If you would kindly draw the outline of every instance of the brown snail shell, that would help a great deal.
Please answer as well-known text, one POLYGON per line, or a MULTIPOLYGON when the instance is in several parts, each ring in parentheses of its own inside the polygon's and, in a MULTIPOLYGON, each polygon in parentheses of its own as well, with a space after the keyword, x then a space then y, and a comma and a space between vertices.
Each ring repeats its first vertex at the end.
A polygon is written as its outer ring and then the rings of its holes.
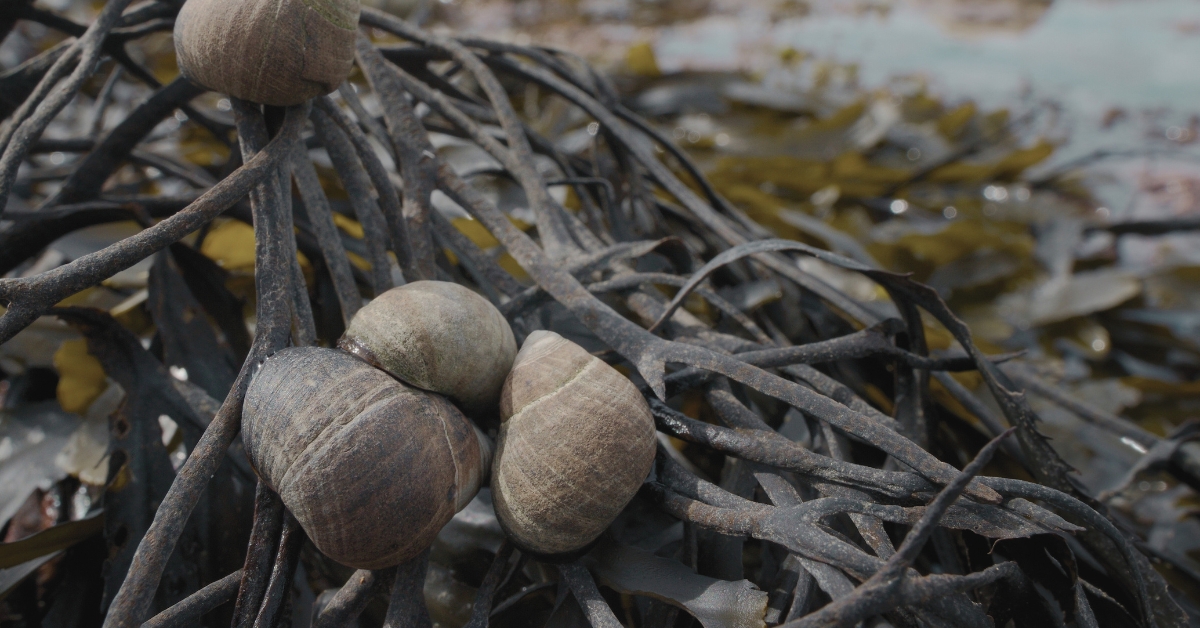
POLYGON ((203 87, 257 103, 281 106, 295 105, 334 90, 349 76, 354 58, 354 48, 360 5, 359 0, 188 0, 181 9, 175 21, 174 35, 178 64, 183 75, 203 87))
POLYGON ((469 416, 494 413, 505 377, 510 369, 517 351, 515 339, 507 320, 490 302, 469 289, 455 283, 438 281, 417 281, 387 291, 358 311, 337 345, 413 386, 446 395, 469 416))
POLYGON ((309 347, 284 349, 265 361, 249 385, 243 407, 243 438, 247 455, 263 481, 277 492, 318 549, 336 561, 355 568, 375 569, 406 562, 430 546, 442 526, 476 494, 491 460, 486 438, 445 398, 406 386, 351 355, 337 350, 309 347))
POLYGON ((634 385, 612 367, 552 331, 535 331, 526 339, 505 382, 500 402, 501 420, 490 484, 495 508, 501 526, 520 548, 542 555, 568 554, 586 547, 602 533, 636 493, 653 465, 656 447, 655 427, 648 405, 634 385))

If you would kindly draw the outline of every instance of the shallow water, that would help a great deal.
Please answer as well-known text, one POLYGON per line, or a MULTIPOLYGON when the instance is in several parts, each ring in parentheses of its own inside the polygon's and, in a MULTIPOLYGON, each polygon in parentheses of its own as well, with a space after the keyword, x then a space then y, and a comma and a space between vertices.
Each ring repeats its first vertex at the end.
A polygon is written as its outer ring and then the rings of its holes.
MULTIPOLYGON (((1048 100, 1062 106, 1061 133, 1066 142, 1042 168, 1051 168, 1098 150, 1129 150, 1158 154, 1161 167, 1176 157, 1186 163, 1197 157, 1195 116, 1200 110, 1200 2, 1185 0, 1119 1, 1057 0, 1027 29, 972 28, 946 23, 954 5, 937 7, 900 5, 883 17, 873 14, 832 13, 793 20, 775 27, 772 40, 775 47, 792 46, 824 58, 857 63, 859 80, 865 86, 883 85, 898 76, 926 77, 931 90, 949 99, 970 98, 986 108, 1009 107, 1017 109, 1048 100)), ((1129 190, 1098 184, 1097 192, 1118 209, 1129 203, 1129 190)), ((1116 177, 1131 178, 1147 165, 1139 160, 1107 167, 1116 177)))
POLYGON ((1113 108, 1140 110, 1166 108, 1179 115, 1200 112, 1200 3, 1190 0, 1152 0, 1144 2, 1097 2, 1093 0, 1057 0, 1033 25, 1021 30, 954 27, 943 19, 950 9, 940 11, 902 4, 885 15, 818 14, 777 25, 772 35, 772 44, 809 50, 819 56, 858 63, 861 80, 868 85, 884 84, 895 75, 918 73, 928 77, 932 88, 949 96, 970 97, 987 106, 1003 106, 1022 98, 1026 93, 1058 100, 1075 112, 1097 123, 1113 108))
POLYGON ((1136 153, 1092 170, 1101 175, 1093 187, 1101 200, 1116 208, 1129 206, 1147 169, 1184 170, 1188 179, 1200 173, 1192 163, 1200 156, 1196 143, 1200 105, 1200 3, 1189 0, 1153 0, 1146 2, 1097 2, 1093 0, 1059 0, 1044 10, 1014 3, 903 3, 879 11, 849 10, 840 3, 814 9, 810 15, 771 21, 766 14, 744 9, 735 15, 720 15, 662 29, 653 45, 660 67, 667 72, 686 70, 761 71, 762 56, 790 47, 823 61, 853 68, 857 86, 871 90, 914 79, 947 101, 973 100, 986 109, 1006 107, 1018 112, 1049 103, 1059 110, 1051 128, 1038 128, 1061 143, 1053 158, 1041 166, 1042 172, 1103 149, 1136 153), (1155 165, 1147 164, 1143 155, 1155 155, 1155 165))
MULTIPOLYGON (((1200 2, 1193 0, 1057 0, 1051 3, 1032 0, 902 0, 895 2, 831 0, 712 0, 706 3, 687 0, 590 0, 573 3, 448 0, 441 8, 453 28, 570 49, 603 65, 620 67, 630 46, 643 42, 651 44, 658 67, 666 74, 686 72, 748 73, 771 84, 782 50, 793 49, 831 70, 833 79, 856 93, 880 88, 909 89, 915 84, 949 103, 974 101, 985 110, 1009 108, 1016 117, 1031 110, 1051 111, 1028 129, 1029 138, 1046 137, 1059 145, 1053 156, 1030 173, 1033 177, 1099 151, 1117 151, 1088 167, 1089 188, 1116 219, 1200 212, 1200 203, 1145 209, 1158 183, 1188 187, 1200 179, 1200 2)), ((813 85, 796 85, 789 76, 777 86, 804 91, 813 85)))

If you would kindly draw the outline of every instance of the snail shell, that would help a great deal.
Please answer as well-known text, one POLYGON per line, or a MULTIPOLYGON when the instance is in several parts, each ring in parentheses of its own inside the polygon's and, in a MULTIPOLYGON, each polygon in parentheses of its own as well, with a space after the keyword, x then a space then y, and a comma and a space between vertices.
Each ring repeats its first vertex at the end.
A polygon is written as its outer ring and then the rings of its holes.
POLYGON ((503 315, 488 301, 469 289, 455 283, 436 281, 417 281, 387 291, 358 311, 337 346, 413 386, 446 395, 469 415, 494 414, 504 380, 512 365, 517 349, 512 330, 503 315))
POLYGON ((646 401, 628 379, 584 349, 553 332, 535 331, 526 339, 505 382, 500 402, 501 422, 490 484, 500 525, 519 547, 540 555, 569 554, 586 547, 602 533, 636 493, 653 465, 656 446, 655 426, 646 401))
POLYGON ((353 65, 355 37, 360 10, 359 0, 187 0, 176 18, 174 36, 179 69, 188 79, 209 89, 261 104, 284 106, 300 104, 313 97, 331 92, 348 77, 353 65))
POLYGON ((331 349, 309 347, 284 349, 265 361, 249 385, 243 408, 243 438, 248 458, 264 482, 278 493, 318 549, 336 561, 355 568, 376 569, 406 562, 430 546, 442 526, 475 495, 491 460, 486 438, 445 398, 408 387, 347 353, 331 349))

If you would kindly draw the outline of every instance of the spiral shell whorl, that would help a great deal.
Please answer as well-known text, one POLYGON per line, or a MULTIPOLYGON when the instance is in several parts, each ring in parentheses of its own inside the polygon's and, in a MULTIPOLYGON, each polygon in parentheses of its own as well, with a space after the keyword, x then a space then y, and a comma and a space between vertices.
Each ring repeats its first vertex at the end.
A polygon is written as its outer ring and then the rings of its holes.
POLYGON ((436 281, 417 281, 385 292, 357 313, 338 345, 413 386, 446 395, 469 415, 493 413, 506 375, 518 350, 511 329, 501 313, 488 301, 470 290, 455 283, 436 281))
POLYGON ((654 425, 648 406, 632 383, 611 367, 573 343, 552 332, 537 331, 527 338, 505 383, 501 398, 501 424, 492 471, 493 500, 501 525, 518 546, 542 555, 566 554, 585 547, 598 537, 633 497, 652 466, 656 445, 654 425))
POLYGON ((249 459, 266 484, 275 490, 318 548, 333 559, 352 567, 374 569, 405 562, 431 545, 440 528, 476 494, 486 469, 477 431, 445 398, 407 387, 345 352, 316 348, 293 348, 279 352, 265 362, 250 384, 243 409, 243 438, 249 459))

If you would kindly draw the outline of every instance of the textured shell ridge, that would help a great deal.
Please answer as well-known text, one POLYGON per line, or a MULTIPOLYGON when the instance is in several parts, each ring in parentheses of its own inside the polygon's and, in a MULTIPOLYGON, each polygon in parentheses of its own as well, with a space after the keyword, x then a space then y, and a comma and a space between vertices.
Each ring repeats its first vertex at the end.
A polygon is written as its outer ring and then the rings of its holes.
POLYGON ((327 437, 332 433, 345 429, 353 429, 353 422, 359 417, 365 415, 370 411, 392 402, 397 396, 391 396, 381 399, 361 410, 352 414, 347 421, 331 421, 295 455, 285 471, 279 483, 282 486, 289 483, 293 478, 293 470, 296 466, 296 462, 308 458, 313 446, 324 447, 335 440, 327 437))
POLYGON ((453 482, 450 488, 449 500, 457 505, 458 501, 457 491, 460 490, 461 482, 461 466, 459 458, 460 453, 454 443, 450 433, 450 427, 448 426, 443 413, 435 411, 436 419, 442 430, 442 434, 446 448, 450 455, 454 471, 453 482))
POLYGON ((301 0, 305 6, 314 11, 331 24, 346 30, 354 30, 358 20, 358 2, 348 2, 336 0, 301 0), (337 9, 348 5, 353 5, 356 10, 352 11, 341 11, 337 9), (349 13, 355 14, 351 17, 349 13))
MULTIPOLYGON (((516 468, 515 471, 524 478, 541 477, 551 477, 559 480, 562 485, 574 486, 582 483, 578 478, 573 479, 557 471, 554 466, 545 463, 546 457, 533 455, 526 457, 526 464, 516 468), (534 465, 539 470, 539 474, 532 473, 534 465)), ((543 498, 550 497, 554 500, 556 509, 564 511, 576 511, 583 510, 583 506, 597 501, 597 492, 586 492, 574 497, 578 498, 571 501, 561 501, 557 499, 558 496, 543 494, 543 498)), ((524 444, 531 453, 541 453, 523 437, 518 435, 518 444, 524 444)), ((575 456, 575 460, 582 460, 580 456, 575 456)), ((595 474, 591 477, 599 477, 601 474, 595 474)), ((554 452, 561 455, 563 450, 554 452)))
POLYGON ((532 409, 554 397, 577 381, 584 377, 587 372, 595 369, 596 364, 601 361, 597 360, 587 362, 566 381, 562 386, 545 393, 538 397, 528 402, 519 409, 515 411, 513 416, 508 420, 517 419, 527 411, 532 409))
POLYGON ((259 62, 255 73, 255 77, 250 88, 251 93, 257 95, 263 91, 263 78, 264 74, 267 70, 267 61, 270 57, 269 53, 280 29, 280 15, 284 6, 289 0, 274 0, 274 14, 270 22, 272 27, 268 29, 268 36, 263 38, 261 45, 262 54, 258 55, 259 62))
MULTIPOLYGON (((336 495, 335 504, 318 507, 321 512, 332 512, 334 517, 324 521, 337 521, 367 516, 378 508, 377 501, 395 502, 394 493, 386 498, 371 490, 345 494, 338 489, 339 485, 363 486, 392 480, 381 474, 412 467, 414 460, 394 458, 399 452, 385 448, 387 444, 368 438, 372 430, 354 426, 353 422, 337 431, 338 437, 322 439, 316 448, 309 449, 309 461, 337 461, 340 474, 336 481, 328 474, 306 468, 307 473, 295 479, 303 479, 309 492, 336 495), (390 463, 383 465, 357 465, 346 463, 355 456, 378 454, 391 459, 390 463), (365 451, 355 451, 365 447, 365 451)), ((341 549, 357 547, 357 543, 348 543, 343 547, 334 545, 343 533, 343 527, 322 525, 317 528, 327 535, 328 542, 318 545, 322 550, 359 568, 373 568, 395 564, 395 557, 406 558, 412 549, 412 539, 426 538, 435 533, 454 513, 447 502, 435 500, 430 504, 427 500, 432 493, 423 492, 423 498, 395 504, 406 526, 421 522, 416 526, 406 528, 404 536, 397 536, 386 530, 374 539, 373 543, 385 542, 389 549, 371 557, 343 554, 341 549)), ((404 447, 404 454, 436 466, 438 457, 447 458, 445 447, 438 444, 425 443, 414 448, 404 447), (441 454, 430 458, 429 450, 440 450, 441 454)), ((360 413, 360 421, 377 421, 390 419, 385 409, 374 403, 371 408, 360 413)), ((423 415, 420 420, 429 420, 432 409, 419 405, 402 409, 423 415)), ((426 481, 437 480, 440 476, 421 478, 426 481)), ((320 502, 309 498, 305 503, 320 502)), ((399 399, 395 397, 388 401, 394 403, 399 399)), ((439 493, 444 489, 439 487, 434 489, 439 493)))

